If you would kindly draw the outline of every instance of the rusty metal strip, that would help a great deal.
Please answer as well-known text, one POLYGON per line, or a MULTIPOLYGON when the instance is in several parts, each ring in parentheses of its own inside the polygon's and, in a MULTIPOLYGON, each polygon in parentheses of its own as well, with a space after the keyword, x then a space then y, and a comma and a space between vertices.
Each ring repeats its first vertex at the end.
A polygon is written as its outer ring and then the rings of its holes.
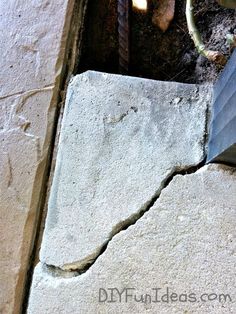
POLYGON ((127 74, 129 70, 130 56, 130 1, 128 0, 118 0, 118 23, 119 45, 119 67, 120 73, 125 74, 127 74))

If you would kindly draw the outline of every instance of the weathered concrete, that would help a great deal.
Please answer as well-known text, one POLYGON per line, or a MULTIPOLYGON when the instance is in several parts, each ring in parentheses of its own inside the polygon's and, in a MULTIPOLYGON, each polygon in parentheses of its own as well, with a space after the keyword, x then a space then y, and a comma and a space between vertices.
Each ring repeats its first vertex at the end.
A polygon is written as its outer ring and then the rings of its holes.
POLYGON ((206 109, 211 97, 210 89, 193 85, 153 81, 128 77, 91 72, 87 72, 74 78, 70 84, 62 127, 54 179, 49 204, 49 210, 41 252, 41 261, 45 263, 65 269, 81 269, 96 258, 104 245, 114 234, 135 218, 138 213, 145 209, 153 198, 158 195, 165 181, 174 171, 198 164, 204 157, 204 142, 206 118, 206 109))
MULTIPOLYGON (((96 261, 86 273, 70 278, 70 271, 59 272, 54 268, 39 264, 35 270, 28 310, 28 314, 79 313, 141 313, 199 313, 219 314, 236 312, 235 295, 235 252, 236 186, 236 172, 231 168, 224 166, 211 165, 204 167, 192 175, 177 175, 167 187, 162 192, 160 197, 151 209, 132 226, 116 235, 110 242, 106 250, 96 261), (168 286, 171 293, 182 294, 187 293, 189 301, 185 301, 185 296, 180 297, 182 301, 151 303, 138 303, 129 297, 126 304, 124 291, 121 304, 116 290, 114 293, 114 303, 104 302, 99 304, 99 289, 117 288, 121 291, 125 288, 135 288, 127 292, 140 298, 140 294, 152 294, 152 300, 156 301, 154 289, 161 288, 158 293, 158 300, 166 291, 168 286), (225 302, 213 301, 204 302, 199 299, 204 293, 211 294, 229 294, 225 302), (193 295, 189 297, 189 293, 194 293, 198 302, 194 302, 193 295), (228 301, 231 296, 232 302, 228 301)), ((106 299, 103 291, 102 298, 106 299)))
POLYGON ((0 42, 1 67, 0 76, 0 212, 1 217, 0 226, 1 234, 0 249, 1 253, 0 262, 0 312, 5 314, 10 313, 20 313, 21 304, 26 272, 29 266, 29 257, 32 248, 39 208, 42 184, 54 120, 61 74, 64 67, 66 44, 74 4, 74 0, 62 1, 52 1, 42 0, 38 1, 2 0, 0 4, 0 42))
POLYGON ((37 208, 40 197, 40 190, 46 161, 53 115, 55 108, 51 107, 52 99, 52 88, 32 93, 26 93, 21 96, 14 96, 0 101, 1 106, 0 115, 5 119, 1 125, 0 140, 1 151, 0 158, 0 188, 1 228, 1 257, 0 262, 1 270, 1 294, 0 292, 1 303, 0 308, 3 313, 13 313, 15 308, 17 313, 21 300, 23 289, 25 273, 29 266, 28 259, 33 237, 35 230, 35 219, 37 215, 37 208), (48 114, 52 114, 48 122, 48 114))
POLYGON ((1 32, 1 61, 0 84, 0 97, 6 97, 28 91, 46 87, 55 84, 55 80, 59 78, 63 64, 65 48, 70 22, 71 13, 73 9, 74 0, 62 1, 64 0, 54 1, 42 0, 38 1, 34 0, 27 4, 21 0, 2 0, 0 4, 1 20, 0 24, 1 32))

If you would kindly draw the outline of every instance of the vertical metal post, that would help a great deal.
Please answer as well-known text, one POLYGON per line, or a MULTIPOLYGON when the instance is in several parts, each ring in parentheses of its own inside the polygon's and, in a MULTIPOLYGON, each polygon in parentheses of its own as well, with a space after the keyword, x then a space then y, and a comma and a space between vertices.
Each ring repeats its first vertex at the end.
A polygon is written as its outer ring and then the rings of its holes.
POLYGON ((214 87, 213 100, 213 110, 210 130, 210 134, 208 146, 208 153, 207 162, 217 162, 228 163, 236 166, 236 48, 231 57, 214 87))

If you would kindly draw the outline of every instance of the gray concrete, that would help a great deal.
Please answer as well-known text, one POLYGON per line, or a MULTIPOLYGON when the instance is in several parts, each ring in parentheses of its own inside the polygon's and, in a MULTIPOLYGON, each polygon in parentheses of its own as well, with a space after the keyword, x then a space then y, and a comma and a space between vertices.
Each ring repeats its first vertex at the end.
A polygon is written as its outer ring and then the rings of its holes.
MULTIPOLYGON (((184 313, 211 314, 236 313, 235 299, 235 242, 236 234, 235 230, 236 208, 236 172, 231 168, 223 166, 212 165, 204 167, 192 175, 177 175, 168 186, 162 192, 160 197, 151 209, 132 226, 116 235, 109 244, 106 251, 102 254, 86 273, 69 279, 70 271, 59 272, 42 264, 38 265, 35 270, 29 303, 28 314, 46 314, 61 313, 65 314, 121 313, 128 314, 159 313, 163 314, 184 313), (139 299, 141 294, 151 294, 152 300, 156 301, 154 289, 160 288, 158 296, 159 301, 165 292, 168 286, 170 290, 169 295, 176 292, 178 301, 172 302, 146 303, 137 303, 130 296, 126 304, 124 291, 120 304, 117 292, 114 292, 114 303, 103 302, 99 304, 99 289, 118 288, 120 291, 125 288, 135 288, 128 293, 137 294, 139 299), (199 299, 202 295, 204 300, 212 293, 217 293, 217 300, 213 301, 203 302, 199 299), (220 294, 230 295, 226 297, 226 301, 219 302, 220 294), (189 300, 197 300, 197 302, 186 302, 186 292, 189 300), (195 294, 189 297, 190 292, 195 294)), ((101 297, 105 300, 104 290, 101 297)), ((172 295, 172 299, 176 299, 176 295, 172 295)))
MULTIPOLYGON (((42 199, 47 168, 48 152, 52 139, 56 109, 57 108, 62 78, 64 82, 64 74, 66 59, 68 52, 68 37, 72 36, 70 26, 75 0, 60 0, 56 1, 40 0, 0 0, 0 123, 0 259, 0 313, 7 314, 17 314, 21 313, 25 282, 30 262, 42 199)), ((70 59, 73 59, 70 50, 70 59)), ((77 18, 79 22, 79 13, 77 18)))
POLYGON ((211 98, 211 90, 203 86, 154 81, 93 72, 88 72, 74 78, 69 87, 59 146, 56 168, 49 204, 49 209, 40 258, 43 263, 65 269, 81 269, 99 255, 101 249, 108 240, 122 228, 133 220, 140 211, 145 210, 153 197, 158 195, 165 181, 174 171, 198 164, 204 158, 204 142, 206 118, 206 110, 211 98))

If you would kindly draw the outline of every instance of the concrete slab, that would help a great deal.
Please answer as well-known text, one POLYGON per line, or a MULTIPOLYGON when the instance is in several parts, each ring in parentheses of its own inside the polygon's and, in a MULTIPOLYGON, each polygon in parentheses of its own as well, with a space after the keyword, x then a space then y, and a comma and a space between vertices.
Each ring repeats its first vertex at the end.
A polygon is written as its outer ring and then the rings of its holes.
POLYGON ((159 193, 167 179, 177 170, 185 169, 201 162, 204 157, 204 143, 206 127, 206 115, 207 107, 211 99, 211 89, 203 86, 164 82, 93 72, 87 72, 74 78, 71 82, 69 89, 62 127, 54 179, 49 204, 49 209, 40 257, 42 262, 63 269, 82 269, 94 260, 113 235, 123 228, 142 212, 159 193))
POLYGON ((106 250, 86 272, 80 275, 71 272, 59 270, 41 263, 36 267, 29 302, 28 314, 79 313, 132 313, 136 314, 151 313, 194 313, 198 314, 207 313, 211 314, 236 313, 235 295, 235 242, 236 234, 235 230, 236 208, 236 174, 235 169, 229 167, 217 165, 208 165, 191 175, 177 175, 162 192, 160 197, 151 209, 133 225, 116 235, 110 242, 106 250))
POLYGON ((64 68, 65 57, 67 53, 67 41, 74 4, 74 0, 61 1, 35 0, 30 1, 16 0, 1 0, 0 5, 0 53, 1 57, 0 64, 1 68, 0 75, 0 234, 0 265, 1 269, 0 278, 0 313, 9 314, 21 313, 22 298, 24 293, 26 274, 30 266, 30 256, 32 252, 42 196, 42 192, 49 147, 51 142, 61 78, 64 68))
POLYGON ((7 97, 32 90, 39 89, 54 85, 56 80, 58 83, 62 69, 66 45, 68 29, 70 25, 70 19, 72 15, 74 0, 63 1, 33 0, 26 6, 25 1, 17 0, 2 0, 0 4, 1 19, 0 24, 0 37, 1 45, 0 49, 1 61, 0 84, 0 98, 7 97))

